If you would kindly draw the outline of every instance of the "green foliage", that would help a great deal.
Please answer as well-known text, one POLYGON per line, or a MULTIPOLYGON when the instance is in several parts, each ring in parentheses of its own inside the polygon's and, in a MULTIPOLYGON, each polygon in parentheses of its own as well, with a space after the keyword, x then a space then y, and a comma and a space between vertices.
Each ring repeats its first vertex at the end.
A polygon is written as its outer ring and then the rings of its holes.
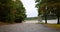
POLYGON ((15 22, 18 17, 19 19, 19 20, 23 21, 26 17, 25 11, 25 7, 24 9, 22 2, 19 0, 14 1, 10 0, 0 0, 0 21, 11 23, 15 22))
POLYGON ((19 4, 17 8, 16 15, 16 19, 19 18, 20 20, 21 21, 22 21, 26 18, 25 9, 23 6, 22 2, 21 1, 17 1, 18 5, 19 4))
POLYGON ((45 18, 49 15, 54 15, 58 17, 58 24, 59 22, 60 10, 60 0, 38 0, 40 1, 36 0, 36 2, 38 2, 36 6, 37 7, 39 12, 38 13, 39 15, 43 14, 45 17, 45 18))

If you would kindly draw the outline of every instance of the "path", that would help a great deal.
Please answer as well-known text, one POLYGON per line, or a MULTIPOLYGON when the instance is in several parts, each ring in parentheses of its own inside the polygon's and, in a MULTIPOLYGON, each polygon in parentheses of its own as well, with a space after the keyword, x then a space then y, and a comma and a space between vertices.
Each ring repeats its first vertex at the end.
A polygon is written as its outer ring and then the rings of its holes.
POLYGON ((27 23, 20 23, 16 24, 8 25, 0 26, 0 32, 60 32, 60 30, 53 29, 48 27, 43 26, 45 25, 39 24, 27 23))

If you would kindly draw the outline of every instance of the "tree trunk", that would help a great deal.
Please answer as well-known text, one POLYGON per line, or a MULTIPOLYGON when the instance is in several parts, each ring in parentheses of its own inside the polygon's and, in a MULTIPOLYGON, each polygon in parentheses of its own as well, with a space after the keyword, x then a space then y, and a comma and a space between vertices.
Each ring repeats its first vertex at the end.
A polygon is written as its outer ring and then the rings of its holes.
POLYGON ((45 22, 47 25, 47 16, 45 16, 45 22))
POLYGON ((59 16, 57 16, 58 19, 57 24, 60 24, 59 20, 59 16))
POLYGON ((59 17, 60 16, 58 11, 57 16, 58 19, 57 24, 60 24, 59 17))

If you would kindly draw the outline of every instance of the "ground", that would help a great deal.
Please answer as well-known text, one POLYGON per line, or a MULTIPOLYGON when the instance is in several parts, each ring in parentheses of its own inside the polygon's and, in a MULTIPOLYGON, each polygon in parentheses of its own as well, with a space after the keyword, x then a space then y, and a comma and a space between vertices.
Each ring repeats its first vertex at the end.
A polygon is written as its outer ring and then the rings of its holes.
MULTIPOLYGON (((30 23, 26 22, 28 23, 25 22, 24 23, 20 23, 16 24, 6 25, 0 26, 0 32, 60 32, 60 30, 54 29, 46 26, 42 24, 30 23)), ((35 19, 33 22, 36 21, 35 19)))

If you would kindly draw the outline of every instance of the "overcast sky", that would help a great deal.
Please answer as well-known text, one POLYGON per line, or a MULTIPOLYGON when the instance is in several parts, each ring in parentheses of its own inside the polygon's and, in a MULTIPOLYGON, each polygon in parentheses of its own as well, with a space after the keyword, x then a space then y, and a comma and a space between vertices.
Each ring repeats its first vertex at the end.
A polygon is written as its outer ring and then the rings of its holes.
POLYGON ((22 1, 24 6, 26 10, 27 17, 37 17, 38 13, 37 14, 37 9, 35 7, 35 1, 33 0, 20 0, 22 1))

